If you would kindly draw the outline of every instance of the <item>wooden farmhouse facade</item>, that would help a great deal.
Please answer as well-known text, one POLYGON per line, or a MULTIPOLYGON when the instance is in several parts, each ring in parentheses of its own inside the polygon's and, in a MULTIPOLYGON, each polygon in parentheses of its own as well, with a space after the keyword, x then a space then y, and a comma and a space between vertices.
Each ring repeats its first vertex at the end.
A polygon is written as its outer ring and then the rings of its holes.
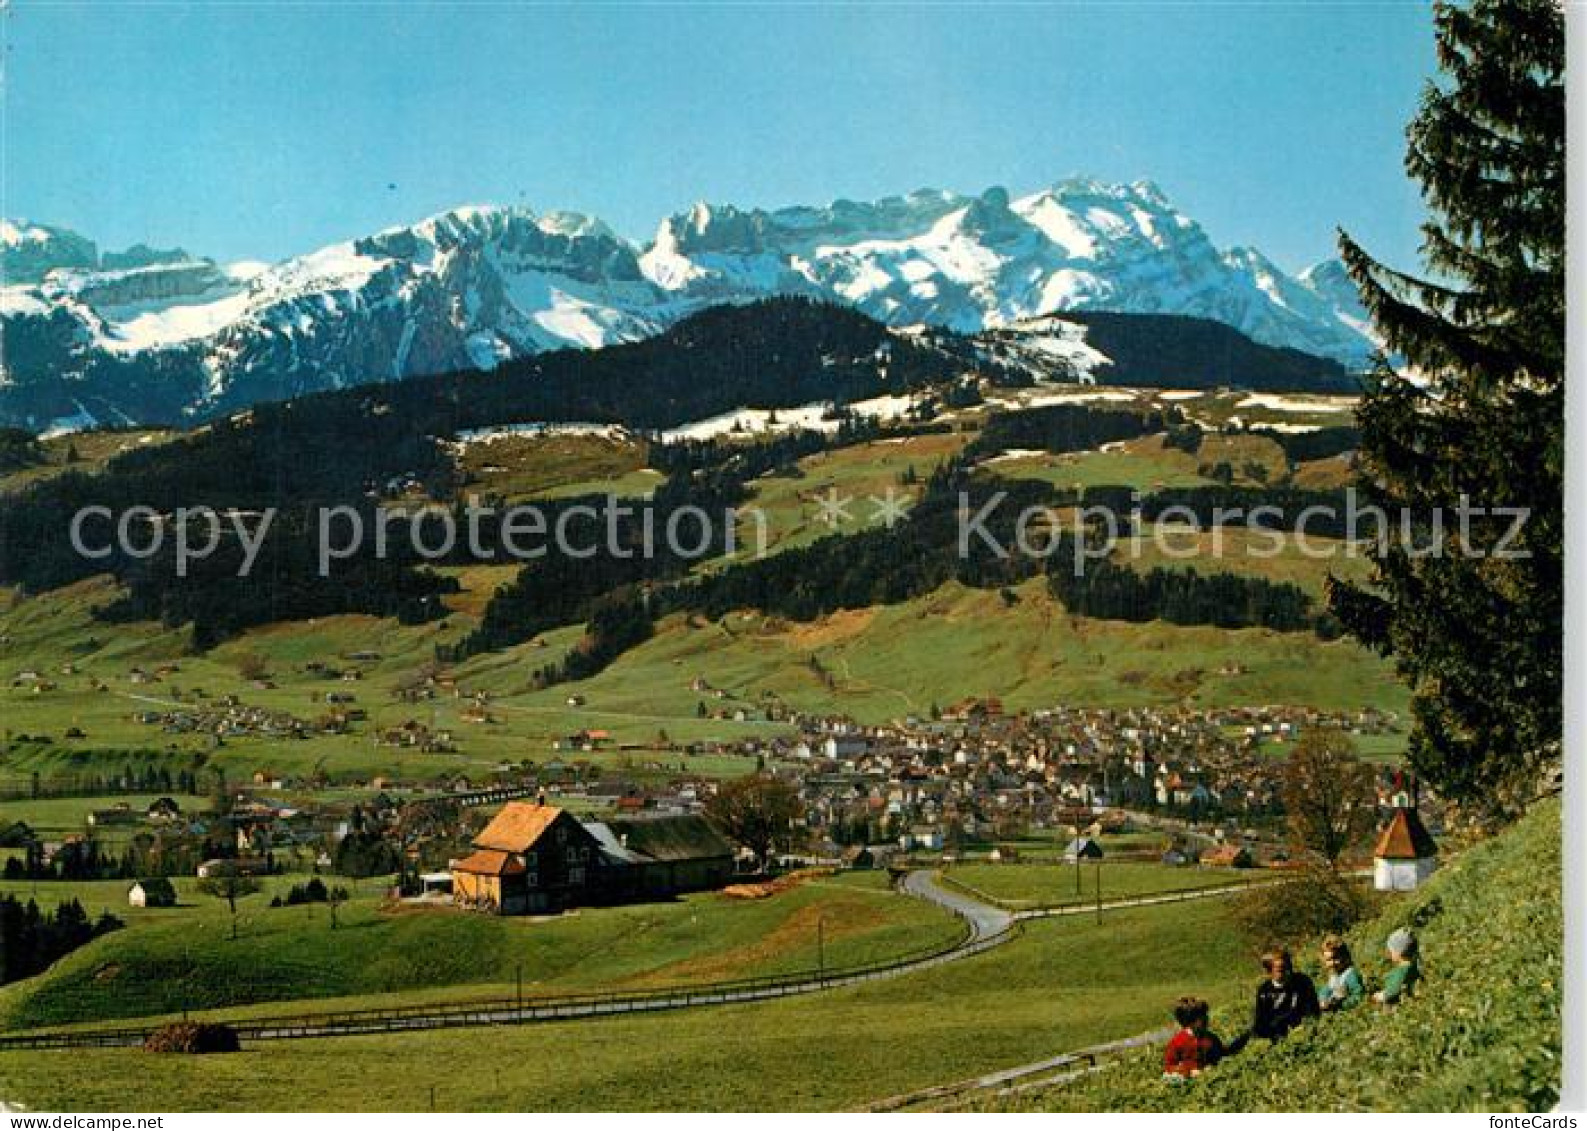
POLYGON ((733 848, 702 818, 693 816, 639 818, 586 825, 563 808, 513 800, 475 837, 472 854, 451 864, 455 905, 502 915, 554 913, 575 906, 618 902, 645 897, 655 898, 724 886, 734 874, 733 848))

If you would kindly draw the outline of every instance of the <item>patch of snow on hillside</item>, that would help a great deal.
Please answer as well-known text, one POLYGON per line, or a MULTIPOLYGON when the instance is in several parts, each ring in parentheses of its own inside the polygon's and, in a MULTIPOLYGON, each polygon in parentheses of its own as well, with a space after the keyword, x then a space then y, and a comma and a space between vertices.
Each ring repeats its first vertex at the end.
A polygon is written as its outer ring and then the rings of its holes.
POLYGON ((615 441, 625 441, 631 438, 631 433, 621 425, 586 422, 529 422, 458 431, 453 444, 465 446, 473 444, 487 443, 503 438, 523 436, 599 436, 615 441))
POLYGON ((1264 408, 1272 411, 1307 414, 1330 413, 1353 408, 1356 402, 1354 397, 1324 396, 1307 396, 1254 393, 1248 395, 1234 407, 1239 408, 1264 408))
POLYGON ((853 402, 847 406, 855 415, 886 420, 899 418, 905 415, 920 402, 921 397, 905 395, 883 395, 865 400, 853 402))
POLYGON ((1291 422, 1273 422, 1254 425, 1257 429, 1283 433, 1304 433, 1317 431, 1321 429, 1322 425, 1291 422))
POLYGON ((989 396, 987 402, 1000 407, 1019 408, 1033 408, 1068 403, 1107 402, 1132 403, 1138 400, 1138 393, 1125 389, 1102 389, 1090 387, 1053 388, 1049 386, 1038 391, 1020 391, 989 396))
POLYGON ((103 343, 109 349, 120 352, 158 348, 209 336, 244 317, 249 310, 250 296, 245 290, 217 300, 205 302, 182 302, 149 308, 120 320, 107 319, 107 335, 103 343))
POLYGON ((1048 454, 1042 449, 1034 449, 1012 448, 981 461, 985 464, 992 464, 1042 456, 1048 454))
POLYGON ((47 316, 51 308, 30 288, 22 286, 9 286, 0 288, 0 315, 15 316, 47 316))
POLYGON ((736 433, 751 434, 790 431, 800 429, 835 433, 841 421, 825 418, 832 408, 831 402, 815 402, 803 406, 771 410, 742 408, 664 431, 660 436, 665 443, 683 440, 704 440, 736 433))

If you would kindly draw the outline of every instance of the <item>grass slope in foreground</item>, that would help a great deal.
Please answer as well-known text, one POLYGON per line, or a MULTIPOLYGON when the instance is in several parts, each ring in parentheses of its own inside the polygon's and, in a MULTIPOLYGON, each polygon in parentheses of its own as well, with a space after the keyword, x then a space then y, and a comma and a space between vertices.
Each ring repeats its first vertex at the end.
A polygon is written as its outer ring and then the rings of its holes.
MULTIPOLYGON (((369 881, 341 911, 334 931, 324 906, 269 908, 269 893, 239 901, 239 937, 234 940, 224 902, 196 892, 190 879, 176 881, 183 907, 124 912, 125 882, 63 884, 12 885, 13 894, 51 908, 58 899, 80 898, 93 915, 103 905, 128 916, 128 926, 64 957, 44 974, 0 989, 0 1015, 8 1028, 20 1029, 214 1009, 273 1003, 264 1013, 314 1012, 328 1007, 307 999, 338 998, 337 1007, 413 1004, 417 999, 511 997, 519 970, 529 996, 700 983, 816 970, 823 955, 832 970, 879 961, 954 942, 963 928, 940 907, 886 890, 886 874, 862 873, 807 883, 763 901, 739 901, 708 892, 673 901, 585 909, 548 920, 491 917, 448 908, 389 908, 371 893, 369 881), (351 1002, 360 995, 381 995, 379 1001, 351 1002)), ((282 891, 301 876, 268 880, 270 892, 282 891)))
MULTIPOLYGON (((1098 864, 1086 861, 1078 868, 1073 864, 958 864, 944 871, 944 880, 978 898, 1016 911, 1032 909, 1090 905, 1097 898, 1098 864)), ((1105 860, 1100 864, 1100 885, 1104 901, 1246 884, 1264 878, 1263 873, 1223 868, 1166 865, 1154 862, 1105 860)))
POLYGON ((1160 1026, 1166 1002, 1191 988, 1224 1001, 1242 985, 1251 959, 1218 899, 1199 903, 1106 913, 1100 926, 1089 918, 1030 923, 1021 938, 987 953, 908 976, 780 1001, 581 1022, 261 1043, 224 1057, 156 1056, 132 1049, 0 1053, 0 1100, 51 1110, 425 1110, 432 1101, 442 1110, 828 1110, 853 1106, 1160 1026))
MULTIPOLYGON (((1352 947, 1373 988, 1384 972, 1383 941, 1397 926, 1411 927, 1422 941, 1424 978, 1415 997, 1391 1010, 1368 1006, 1309 1025, 1279 1045, 1249 1051, 1182 1087, 1161 1082, 1159 1052, 1132 1057, 1084 1081, 1019 1098, 1023 1110, 1232 1110, 1546 1111, 1557 1102, 1561 1071, 1562 905, 1560 804, 1549 800, 1504 834, 1467 851, 1418 892, 1393 902, 1381 917, 1353 932, 1352 947)), ((1246 1020, 1242 1011, 1224 1009, 1214 1027, 1229 1034, 1246 1020)))

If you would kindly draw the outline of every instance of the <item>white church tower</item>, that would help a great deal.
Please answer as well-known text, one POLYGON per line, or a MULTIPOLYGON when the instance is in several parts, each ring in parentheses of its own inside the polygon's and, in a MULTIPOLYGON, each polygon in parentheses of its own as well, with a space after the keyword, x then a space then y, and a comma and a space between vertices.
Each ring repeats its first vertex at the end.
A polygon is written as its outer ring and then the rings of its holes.
POLYGON ((1399 788, 1392 799, 1393 816, 1379 838, 1374 854, 1374 887, 1381 891, 1406 891, 1415 889, 1437 869, 1437 849, 1435 841, 1419 818, 1413 786, 1411 791, 1399 788))

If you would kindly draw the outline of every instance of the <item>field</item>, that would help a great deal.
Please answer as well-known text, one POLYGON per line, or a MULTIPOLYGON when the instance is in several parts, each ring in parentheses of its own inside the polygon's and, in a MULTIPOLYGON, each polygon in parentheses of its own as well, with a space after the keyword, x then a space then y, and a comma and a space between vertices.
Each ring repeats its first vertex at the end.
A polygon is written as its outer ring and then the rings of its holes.
POLYGON ((960 864, 945 871, 945 879, 971 894, 1014 910, 1088 905, 1097 899, 1100 878, 1101 899, 1108 900, 1245 884, 1262 875, 1248 871, 1194 867, 1178 867, 1143 861, 1104 861, 1100 863, 1085 861, 1078 868, 1072 864, 960 864))
MULTIPOLYGON (((1422 948, 1423 981, 1412 999, 1389 1010, 1369 1005, 1307 1026, 1278 1045, 1255 1048, 1179 1088, 1161 1084, 1155 1054, 1142 1054, 1077 1083, 1021 1097, 1007 1104, 1022 1110, 1285 1111, 1306 1110, 1547 1111, 1557 1102, 1561 1075, 1561 996, 1563 965, 1561 805, 1557 799, 1543 801, 1518 825, 1462 854, 1420 890, 1394 900, 1380 917, 1351 932, 1353 950, 1372 990, 1384 971, 1383 941, 1396 927, 1414 927, 1422 948)), ((1236 1009, 1216 1011, 1213 1029, 1232 1032, 1244 1019, 1236 1009)))
MULTIPOLYGON (((834 532, 851 534, 879 524, 872 498, 885 498, 890 490, 901 499, 914 500, 934 468, 960 452, 971 438, 967 433, 932 434, 877 441, 808 456, 796 462, 796 474, 767 474, 754 482, 752 494, 740 509, 757 508, 766 515, 767 550, 779 550, 803 545, 834 532), (818 516, 818 500, 833 492, 851 500, 846 513, 851 517, 830 526, 818 516), (912 469, 918 481, 912 485, 901 481, 912 469)), ((747 519, 740 523, 740 545, 754 547, 755 524, 747 519)))
POLYGON ((1217 899, 1166 909, 1109 912, 1100 928, 1087 920, 1032 923, 1021 938, 992 952, 896 980, 756 1005, 709 1008, 625 1019, 279 1043, 221 1058, 154 1057, 136 1050, 0 1053, 0 1097, 35 1108, 236 1110, 427 1109, 505 1111, 592 1109, 815 1110, 841 1108, 1160 1026, 1172 998, 1191 991, 1226 1001, 1248 982, 1248 957, 1217 899))
POLYGON ((504 434, 456 446, 456 463, 464 481, 460 493, 499 498, 509 505, 536 499, 549 499, 596 493, 628 497, 648 495, 665 477, 646 466, 647 450, 645 443, 621 433, 552 433, 540 435, 504 434))
POLYGON ((326 906, 268 907, 269 898, 305 877, 274 877, 262 893, 240 900, 237 939, 224 901, 197 892, 193 879, 178 879, 179 907, 168 909, 128 909, 125 882, 0 884, 6 890, 50 908, 64 898, 78 898, 92 916, 104 908, 129 919, 129 926, 67 956, 42 976, 0 989, 0 1016, 11 1029, 272 1003, 273 1013, 311 1007, 302 999, 337 998, 340 1006, 411 1002, 405 991, 451 991, 453 997, 512 996, 520 972, 526 995, 691 984, 817 970, 823 956, 829 969, 860 965, 953 942, 963 931, 957 919, 934 905, 887 890, 885 873, 859 873, 809 882, 764 900, 737 900, 707 892, 672 901, 586 909, 550 919, 499 918, 445 908, 383 906, 376 881, 364 881, 340 911, 334 930, 326 906))
MULTIPOLYGON (((436 624, 410 626, 356 614, 261 628, 199 656, 188 653, 185 630, 97 623, 89 611, 115 595, 100 579, 20 603, 0 615, 0 636, 56 687, 0 686, 10 739, 0 760, 0 777, 20 786, 33 770, 48 774, 123 763, 129 754, 161 756, 174 771, 200 757, 236 782, 260 773, 304 776, 317 771, 344 785, 390 774, 428 782, 556 756, 555 742, 584 728, 607 728, 617 743, 694 742, 789 733, 764 715, 771 702, 880 722, 957 701, 968 694, 998 694, 1014 710, 1064 703, 1081 706, 1299 704, 1335 709, 1373 705, 1404 713, 1406 697, 1385 663, 1347 639, 1325 643, 1310 635, 1104 621, 1069 616, 1036 579, 1019 587, 1011 607, 996 593, 952 585, 899 605, 841 612, 804 625, 753 614, 733 614, 715 622, 677 615, 660 623, 656 636, 589 681, 538 691, 529 689, 529 674, 576 643, 583 630, 575 625, 453 668, 457 690, 413 705, 396 701, 395 690, 432 660, 434 643, 454 639, 475 622, 464 610, 436 624), (324 713, 327 692, 349 693, 371 716, 365 730, 293 742, 237 735, 217 749, 207 734, 168 731, 136 720, 137 713, 194 706, 200 689, 211 703, 224 694, 310 720, 324 713), (458 753, 434 754, 372 744, 369 730, 396 726, 407 718, 453 732, 458 753), (364 678, 350 685, 307 672, 314 659, 356 669, 364 678), (463 710, 475 690, 491 694, 488 723, 464 722, 463 710), (701 702, 713 710, 742 711, 743 719, 699 717, 701 702), (254 662, 268 671, 268 684, 242 677, 254 662), (722 694, 690 691, 696 676, 722 694), (143 667, 148 682, 133 682, 132 668, 143 667), (72 726, 86 737, 65 739, 72 726)), ((679 772, 733 777, 753 764, 741 756, 608 750, 580 756, 643 778, 679 772)), ((498 571, 469 571, 472 599, 502 581, 498 571)))
POLYGON ((68 470, 86 473, 98 473, 114 456, 143 447, 167 443, 180 433, 154 428, 122 431, 90 431, 52 437, 39 442, 43 452, 43 461, 0 475, 0 493, 18 492, 31 484, 56 476, 68 470))
MULTIPOLYGON (((735 614, 716 622, 673 617, 656 636, 583 685, 590 704, 659 716, 687 712, 700 700, 687 686, 696 674, 728 693, 726 702, 754 707, 766 693, 798 707, 843 710, 861 721, 877 722, 955 702, 970 694, 997 694, 1011 710, 1063 704, 1078 706, 1310 704, 1330 710, 1373 705, 1404 712, 1405 692, 1391 678, 1387 665, 1349 640, 1322 642, 1312 635, 1105 621, 1071 617, 1049 596, 1039 578, 1017 588, 1012 607, 997 593, 949 584, 927 596, 889 607, 839 612, 804 625, 753 614, 735 614)), ((524 704, 544 703, 550 695, 524 696, 524 704)))
POLYGON ((1113 559, 1144 573, 1154 568, 1191 569, 1204 574, 1227 572, 1297 585, 1321 605, 1328 575, 1349 581, 1366 581, 1372 567, 1363 549, 1350 542, 1313 535, 1300 537, 1273 531, 1259 532, 1235 525, 1206 530, 1158 522, 1132 535, 1120 537, 1113 559))
MULTIPOLYGON (((434 624, 412 626, 356 614, 257 628, 202 655, 189 653, 186 630, 169 630, 153 624, 111 625, 93 620, 90 610, 116 596, 106 579, 95 579, 27 601, 15 600, 0 616, 0 636, 17 671, 27 664, 54 687, 24 682, 0 688, 8 735, 0 754, 0 777, 13 789, 26 789, 28 775, 117 770, 128 759, 162 758, 173 772, 201 760, 239 782, 257 773, 305 776, 320 770, 342 785, 386 774, 426 782, 491 770, 503 763, 556 758, 555 741, 587 727, 609 727, 620 741, 650 743, 662 728, 679 743, 777 732, 766 724, 697 719, 694 696, 667 715, 568 707, 566 687, 491 708, 492 723, 464 722, 467 699, 448 691, 416 704, 400 703, 395 692, 432 661, 435 643, 454 640, 476 622, 466 611, 434 624), (239 734, 217 748, 211 736, 138 722, 138 713, 200 708, 232 693, 245 703, 312 720, 326 712, 325 696, 332 692, 349 695, 370 720, 355 733, 291 741, 239 734), (408 718, 454 732, 458 754, 430 754, 372 743, 370 730, 396 726, 408 718), (355 670, 363 677, 352 684, 306 671, 314 660, 355 670), (268 680, 243 678, 250 664, 262 666, 268 680), (64 737, 72 727, 84 733, 81 739, 64 737)), ((461 687, 507 697, 523 691, 532 671, 575 644, 583 628, 572 626, 505 652, 483 655, 453 671, 461 687)), ((641 778, 683 770, 714 776, 740 775, 753 763, 739 757, 670 755, 665 766, 648 756, 608 751, 580 757, 630 770, 641 778)), ((460 598, 475 601, 504 579, 497 570, 462 571, 473 588, 460 598)))
MULTIPOLYGON (((1251 486, 1282 483, 1290 474, 1287 458, 1278 442, 1260 435, 1207 433, 1194 454, 1168 445, 1162 433, 1107 445, 1102 449, 1075 453, 1013 452, 984 461, 981 467, 1003 478, 1037 480, 1061 489, 1087 489, 1105 486, 1129 486, 1145 492, 1212 485, 1215 481, 1206 473, 1223 462, 1229 465, 1232 483, 1251 486)), ((1316 488, 1341 486, 1348 480, 1348 463, 1334 458, 1299 464, 1293 473, 1296 484, 1316 488)))
MULTIPOLYGON (((1171 394, 1177 397, 1172 403, 1183 409, 1189 418, 1208 430, 1216 430, 1236 421, 1247 427, 1282 426, 1330 427, 1354 424, 1356 398, 1347 396, 1296 394, 1254 394, 1237 391, 1221 391, 1190 396, 1171 394)), ((1159 400, 1168 399, 1159 393, 1159 400)))
POLYGON ((1039 480, 1060 489, 1082 489, 1111 485, 1135 487, 1145 491, 1159 489, 1210 485, 1212 481, 1199 473, 1198 466, 1202 461, 1192 454, 1165 446, 1161 434, 1108 446, 1109 449, 1068 454, 1024 453, 997 456, 981 465, 1002 478, 1039 480))

